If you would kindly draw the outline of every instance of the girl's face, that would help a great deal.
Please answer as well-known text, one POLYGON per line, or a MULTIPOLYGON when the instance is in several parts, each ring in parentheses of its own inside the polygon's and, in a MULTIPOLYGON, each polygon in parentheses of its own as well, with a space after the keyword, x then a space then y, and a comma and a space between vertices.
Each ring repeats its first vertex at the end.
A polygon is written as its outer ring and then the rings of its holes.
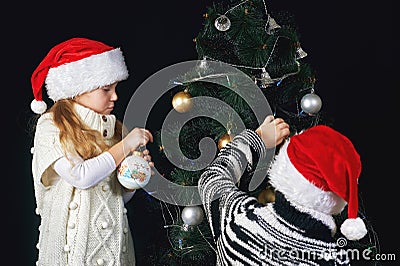
POLYGON ((118 83, 117 82, 110 85, 101 87, 92 91, 79 95, 75 97, 75 101, 80 104, 86 107, 91 109, 97 113, 107 115, 111 113, 114 107, 114 104, 118 97, 116 93, 116 87, 118 83))

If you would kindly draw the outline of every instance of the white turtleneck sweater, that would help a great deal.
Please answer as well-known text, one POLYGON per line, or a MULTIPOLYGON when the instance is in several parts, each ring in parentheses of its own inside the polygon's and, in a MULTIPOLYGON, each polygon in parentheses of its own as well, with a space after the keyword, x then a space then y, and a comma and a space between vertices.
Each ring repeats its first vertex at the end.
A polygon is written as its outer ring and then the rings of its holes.
MULTIPOLYGON (((79 266, 90 265, 135 265, 135 259, 133 242, 124 205, 124 190, 116 179, 115 163, 109 153, 105 153, 87 161, 76 159, 78 163, 73 167, 69 164, 65 164, 65 155, 59 141, 59 130, 53 123, 51 113, 46 113, 39 118, 36 128, 34 142, 32 166, 37 212, 40 216, 41 222, 39 229, 39 241, 37 245, 39 252, 38 265, 42 266, 67 265, 79 266), (96 164, 95 170, 96 174, 84 181, 76 177, 82 174, 82 169, 89 170, 96 164), (100 166, 99 161, 109 164, 100 166), (73 177, 67 173, 73 173, 73 177)), ((114 115, 101 115, 88 108, 75 104, 76 111, 81 118, 88 126, 101 132, 107 143, 111 144, 114 133, 116 119, 114 115)))
POLYGON ((112 173, 116 167, 115 162, 111 154, 107 151, 95 157, 85 160, 78 156, 71 158, 72 162, 66 157, 63 157, 57 160, 54 164, 54 169, 58 175, 76 188, 85 189, 89 188, 95 185, 112 173))

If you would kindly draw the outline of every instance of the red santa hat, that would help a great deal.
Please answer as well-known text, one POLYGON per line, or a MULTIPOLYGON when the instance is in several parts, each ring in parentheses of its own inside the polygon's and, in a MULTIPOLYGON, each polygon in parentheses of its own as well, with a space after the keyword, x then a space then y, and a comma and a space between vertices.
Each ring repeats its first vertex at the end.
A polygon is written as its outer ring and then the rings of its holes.
POLYGON ((293 202, 296 206, 300 206, 314 211, 317 213, 324 213, 330 215, 336 214, 341 212, 347 204, 348 208, 348 215, 346 220, 342 224, 340 228, 341 232, 348 240, 358 240, 364 237, 367 232, 365 225, 362 219, 358 217, 358 179, 361 172, 361 164, 360 157, 352 143, 348 138, 332 128, 324 125, 317 125, 291 137, 284 144, 275 159, 270 168, 270 180, 275 189, 281 191, 289 201, 293 202))
POLYGON ((110 85, 115 82, 127 79, 128 72, 122 52, 119 48, 115 48, 107 45, 101 42, 83 38, 72 38, 53 47, 32 74, 31 81, 34 97, 34 99, 31 104, 31 109, 36 113, 41 114, 46 111, 47 107, 42 98, 42 93, 43 85, 45 85, 49 98, 55 101, 62 99, 70 98, 93 90, 102 86, 110 85))

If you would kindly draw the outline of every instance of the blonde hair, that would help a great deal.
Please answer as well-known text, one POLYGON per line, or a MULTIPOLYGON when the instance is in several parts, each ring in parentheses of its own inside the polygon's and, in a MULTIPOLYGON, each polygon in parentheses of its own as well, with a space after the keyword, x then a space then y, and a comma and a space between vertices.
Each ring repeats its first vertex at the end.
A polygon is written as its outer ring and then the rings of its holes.
MULTIPOLYGON (((60 131, 59 138, 60 138, 60 142, 66 154, 73 155, 78 155, 84 159, 88 159, 97 156, 110 147, 104 140, 104 138, 99 131, 89 128, 85 122, 80 119, 75 110, 74 106, 75 102, 71 99, 63 99, 55 102, 53 106, 49 110, 53 115, 53 121, 60 131)), ((113 144, 122 139, 122 123, 117 119, 114 134, 114 136, 111 142, 113 144)))

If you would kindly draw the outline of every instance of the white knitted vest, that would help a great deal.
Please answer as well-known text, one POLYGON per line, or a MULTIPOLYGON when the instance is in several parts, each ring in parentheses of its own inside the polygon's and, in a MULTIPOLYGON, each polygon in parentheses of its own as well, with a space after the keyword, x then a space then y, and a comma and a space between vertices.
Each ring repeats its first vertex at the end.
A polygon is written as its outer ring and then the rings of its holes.
MULTIPOLYGON (((55 161, 64 155, 59 140, 59 131, 52 121, 51 114, 46 113, 39 118, 35 132, 32 165, 32 169, 37 209, 37 213, 41 218, 41 223, 39 227, 39 241, 37 245, 39 251, 38 266, 61 266, 68 265, 72 266, 101 265, 115 266, 124 265, 131 266, 135 265, 134 249, 133 242, 123 201, 121 187, 115 176, 115 171, 108 177, 93 187, 85 190, 77 189, 57 176, 52 166, 55 161), (47 177, 57 181, 50 185, 46 186, 42 183, 47 177)), ((114 133, 115 121, 115 116, 111 115, 104 116, 80 105, 76 105, 76 109, 81 118, 92 128, 104 133, 106 141, 110 141, 114 133)))

